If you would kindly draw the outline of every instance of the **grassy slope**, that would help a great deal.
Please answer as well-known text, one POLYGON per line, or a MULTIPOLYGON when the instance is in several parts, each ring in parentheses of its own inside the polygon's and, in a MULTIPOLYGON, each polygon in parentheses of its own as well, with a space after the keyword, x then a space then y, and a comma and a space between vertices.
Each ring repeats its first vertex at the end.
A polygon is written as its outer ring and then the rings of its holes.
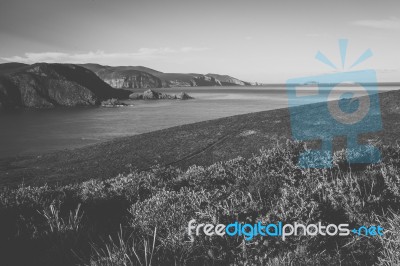
POLYGON ((4 64, 0 64, 0 75, 5 75, 13 73, 17 71, 19 71, 24 68, 30 65, 19 63, 2 63, 4 64))
MULTIPOLYGON (((103 179, 113 177, 121 173, 128 172, 133 168, 145 170, 156 164, 167 165, 172 165, 184 168, 194 164, 201 165, 209 165, 215 162, 234 158, 238 156, 249 157, 263 147, 269 148, 279 141, 283 141, 290 138, 289 114, 287 108, 236 116, 180 126, 129 137, 120 138, 110 141, 74 150, 57 152, 43 155, 19 158, 0 159, 0 185, 16 185, 23 182, 27 184, 60 183, 67 183, 95 178, 103 179)), ((378 134, 363 136, 364 140, 370 137, 384 144, 394 144, 399 136, 400 122, 400 91, 385 92, 380 96, 384 130, 378 134)), ((336 143, 338 148, 343 148, 343 139, 338 139, 336 143)), ((322 104, 315 104, 316 113, 322 104)))
MULTIPOLYGON (((149 68, 141 66, 125 66, 113 67, 113 66, 111 67, 117 70, 134 70, 139 71, 146 72, 152 75, 158 74, 162 73, 162 72, 149 68)), ((97 71, 111 66, 100 65, 98 64, 89 63, 87 64, 81 64, 81 66, 88 68, 95 72, 97 71)))
POLYGON ((1 102, 8 108, 22 107, 33 108, 60 106, 94 105, 98 101, 113 98, 124 99, 128 98, 130 91, 112 88, 95 74, 83 67, 71 64, 61 64, 39 63, 28 65, 16 63, 9 63, 5 64, 0 64, 0 80, 1 102))
POLYGON ((400 222, 400 181, 398 176, 400 163, 400 146, 383 147, 383 163, 360 168, 347 167, 345 152, 337 152, 334 157, 334 167, 330 169, 301 169, 297 167, 298 154, 303 150, 301 143, 288 143, 262 151, 248 159, 241 158, 214 164, 208 167, 190 167, 186 172, 173 168, 153 168, 149 171, 139 173, 134 171, 126 175, 103 181, 95 180, 64 186, 20 187, 16 189, 2 188, 0 192, 0 259, 2 265, 86 265, 95 266, 148 265, 150 254, 153 259, 151 265, 330 265, 399 265, 400 235, 398 229, 400 222), (291 236, 285 242, 279 237, 257 237, 245 242, 243 236, 229 237, 187 236, 187 222, 194 218, 199 223, 230 223, 236 221, 253 224, 257 222, 310 223, 335 224, 348 223, 352 229, 364 225, 383 225, 385 237, 367 237, 351 235, 345 237, 333 236, 291 236))

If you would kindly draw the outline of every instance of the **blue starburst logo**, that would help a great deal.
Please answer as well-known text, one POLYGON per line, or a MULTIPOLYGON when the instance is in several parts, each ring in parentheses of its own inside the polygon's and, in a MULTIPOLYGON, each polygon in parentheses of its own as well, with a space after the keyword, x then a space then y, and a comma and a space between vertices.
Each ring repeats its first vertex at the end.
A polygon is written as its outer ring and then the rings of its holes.
MULTIPOLYGON (((345 71, 346 63, 348 40, 342 38, 339 43, 341 62, 341 72, 317 76, 310 76, 287 80, 287 89, 292 135, 295 140, 304 141, 320 140, 321 144, 320 150, 308 150, 300 155, 299 166, 305 168, 327 168, 332 167, 333 149, 332 142, 335 137, 347 137, 346 155, 348 163, 376 163, 380 161, 380 153, 378 149, 371 145, 360 143, 359 134, 378 132, 382 129, 382 125, 378 92, 376 74, 375 70, 345 71)), ((373 55, 371 50, 367 49, 350 65, 349 69, 359 65, 373 55)), ((316 59, 335 70, 339 70, 337 66, 319 50, 316 55, 316 59)))

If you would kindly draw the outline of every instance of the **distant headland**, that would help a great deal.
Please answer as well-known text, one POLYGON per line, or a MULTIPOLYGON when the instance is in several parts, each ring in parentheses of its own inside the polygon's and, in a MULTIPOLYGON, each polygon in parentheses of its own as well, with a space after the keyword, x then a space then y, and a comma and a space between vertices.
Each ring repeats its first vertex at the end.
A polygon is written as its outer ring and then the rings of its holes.
MULTIPOLYGON (((199 74, 165 73, 141 66, 128 66, 114 67, 95 64, 81 64, 83 65, 38 63, 30 65, 19 63, 0 64, 0 109, 27 108, 43 108, 89 106, 99 105, 103 102, 112 99, 122 100, 127 98, 138 89, 144 89, 178 87, 217 86, 249 86, 258 84, 243 81, 226 75, 210 74, 199 74)), ((161 93, 156 97, 152 92, 153 98, 169 98, 161 93)), ((178 95, 170 98, 188 98, 187 95, 178 95)))

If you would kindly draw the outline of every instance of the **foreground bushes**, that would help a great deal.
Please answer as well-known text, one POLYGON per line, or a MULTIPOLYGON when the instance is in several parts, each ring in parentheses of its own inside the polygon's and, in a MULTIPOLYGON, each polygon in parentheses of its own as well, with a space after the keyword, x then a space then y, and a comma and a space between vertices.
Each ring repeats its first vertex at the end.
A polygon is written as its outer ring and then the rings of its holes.
POLYGON ((335 153, 333 169, 301 169, 296 166, 298 153, 304 148, 299 144, 290 142, 270 150, 261 150, 259 154, 247 159, 239 158, 205 167, 194 166, 185 171, 173 168, 154 167, 150 172, 137 172, 107 180, 96 180, 65 186, 21 187, 17 189, 4 189, 0 195, 0 222, 1 260, 11 265, 211 265, 348 265, 399 264, 400 235, 398 231, 400 224, 400 179, 399 175, 400 147, 384 148, 382 163, 371 166, 350 166, 345 163, 344 152, 335 153), (229 223, 236 221, 251 223, 262 222, 306 223, 348 223, 352 226, 381 224, 388 232, 382 237, 369 237, 352 236, 345 237, 293 236, 283 242, 280 238, 258 236, 249 241, 244 241, 243 237, 225 237, 187 236, 187 223, 192 219, 206 223, 229 223))

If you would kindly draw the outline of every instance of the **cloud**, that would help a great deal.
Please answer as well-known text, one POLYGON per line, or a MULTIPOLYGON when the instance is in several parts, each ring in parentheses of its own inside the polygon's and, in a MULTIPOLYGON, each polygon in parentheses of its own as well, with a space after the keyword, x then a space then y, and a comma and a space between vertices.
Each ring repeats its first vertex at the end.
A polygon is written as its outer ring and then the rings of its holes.
POLYGON ((140 48, 137 52, 129 53, 109 53, 102 51, 92 51, 84 53, 72 53, 52 52, 30 53, 26 53, 22 56, 2 57, 2 60, 10 62, 33 63, 39 62, 58 63, 82 63, 121 59, 125 60, 129 59, 136 60, 144 60, 161 58, 173 54, 197 52, 208 50, 208 48, 202 47, 184 47, 176 49, 166 47, 164 48, 140 48))
POLYGON ((137 53, 130 53, 124 54, 130 56, 151 55, 163 55, 167 54, 176 53, 177 51, 177 50, 167 47, 163 48, 140 48, 137 53))
POLYGON ((396 17, 392 17, 388 19, 376 20, 363 20, 353 21, 352 24, 355 25, 360 26, 373 28, 378 29, 400 29, 400 19, 396 17))

